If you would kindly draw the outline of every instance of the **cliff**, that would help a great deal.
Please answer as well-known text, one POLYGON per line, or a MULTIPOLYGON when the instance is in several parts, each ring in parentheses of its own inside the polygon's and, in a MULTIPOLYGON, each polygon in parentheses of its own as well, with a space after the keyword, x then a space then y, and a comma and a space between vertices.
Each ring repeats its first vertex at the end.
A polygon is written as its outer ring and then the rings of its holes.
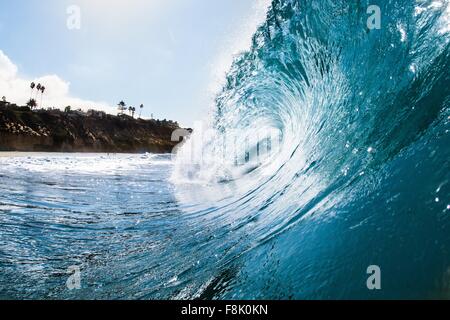
POLYGON ((106 114, 102 112, 91 111, 87 113, 79 111, 40 110, 32 111, 27 107, 20 107, 0 101, 0 151, 25 151, 54 152, 94 152, 127 153, 149 152, 154 153, 169 153, 177 143, 171 141, 172 132, 179 128, 177 123, 170 121, 148 120, 134 119, 126 115, 116 116, 106 114))

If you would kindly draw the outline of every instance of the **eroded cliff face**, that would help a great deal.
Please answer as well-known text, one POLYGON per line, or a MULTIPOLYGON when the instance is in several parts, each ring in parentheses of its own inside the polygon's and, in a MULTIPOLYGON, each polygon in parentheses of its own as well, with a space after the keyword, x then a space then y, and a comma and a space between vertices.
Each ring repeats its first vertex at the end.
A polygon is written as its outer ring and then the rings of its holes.
POLYGON ((163 153, 170 153, 177 143, 171 141, 172 132, 180 127, 175 123, 170 121, 147 120, 133 119, 127 116, 113 116, 98 112, 88 115, 76 111, 67 113, 57 110, 43 110, 31 111, 28 107, 0 106, 0 151, 83 152, 101 152, 134 153, 140 152, 163 153))

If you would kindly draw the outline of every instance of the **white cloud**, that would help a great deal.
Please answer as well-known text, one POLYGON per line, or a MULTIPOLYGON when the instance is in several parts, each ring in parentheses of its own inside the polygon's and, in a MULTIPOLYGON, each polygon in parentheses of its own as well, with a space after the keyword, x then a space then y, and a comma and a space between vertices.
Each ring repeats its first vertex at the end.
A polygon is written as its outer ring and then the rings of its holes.
MULTIPOLYGON (((18 67, 0 49, 0 96, 6 96, 7 100, 18 105, 25 105, 31 96, 30 82, 40 83, 46 87, 42 102, 44 108, 53 107, 62 109, 69 105, 74 109, 80 108, 83 110, 93 109, 105 111, 112 114, 116 113, 116 108, 111 106, 104 102, 99 102, 86 100, 71 96, 70 91, 70 83, 62 79, 56 75, 46 75, 33 79, 26 79, 18 75, 18 67)), ((41 97, 39 93, 36 100, 40 104, 41 97)), ((36 98, 36 91, 34 89, 33 98, 36 98)))
POLYGON ((4 53, 0 50, 0 77, 3 81, 3 79, 7 80, 15 77, 17 73, 17 68, 4 53))

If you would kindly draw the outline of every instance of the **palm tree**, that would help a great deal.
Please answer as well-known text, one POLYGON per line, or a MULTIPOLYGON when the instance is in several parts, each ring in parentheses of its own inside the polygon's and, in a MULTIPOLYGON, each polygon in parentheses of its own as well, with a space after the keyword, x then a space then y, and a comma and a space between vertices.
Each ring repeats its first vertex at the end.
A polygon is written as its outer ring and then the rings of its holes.
POLYGON ((132 117, 134 118, 134 116, 136 108, 131 106, 129 106, 128 110, 132 117))
POLYGON ((32 98, 34 89, 35 89, 36 85, 33 81, 30 86, 31 90, 30 100, 32 98))
POLYGON ((41 89, 41 85, 39 82, 37 86, 36 85, 37 92, 36 93, 35 100, 37 100, 38 93, 39 93, 41 89))
POLYGON ((32 109, 36 107, 37 105, 37 103, 35 99, 31 99, 27 102, 27 106, 31 108, 29 109, 32 109))
POLYGON ((123 114, 126 109, 126 103, 124 101, 120 101, 118 105, 119 114, 123 114))
POLYGON ((46 89, 45 86, 41 86, 41 90, 40 88, 41 94, 41 101, 40 105, 42 109, 43 106, 42 104, 43 96, 43 95, 46 89))
POLYGON ((141 117, 142 111, 144 107, 144 105, 142 104, 140 105, 140 109, 139 120, 141 117))

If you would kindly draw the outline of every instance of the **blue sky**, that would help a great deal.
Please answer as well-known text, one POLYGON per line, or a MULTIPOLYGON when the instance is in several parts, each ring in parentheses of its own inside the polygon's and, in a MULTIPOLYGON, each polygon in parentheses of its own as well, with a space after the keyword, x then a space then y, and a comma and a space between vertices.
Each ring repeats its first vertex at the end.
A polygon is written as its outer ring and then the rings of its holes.
MULTIPOLYGON (((0 50, 17 68, 17 78, 36 79, 48 75, 53 75, 68 85, 61 90, 70 90, 70 95, 79 99, 103 102, 113 107, 122 99, 131 105, 146 104, 144 115, 148 117, 152 112, 156 117, 178 120, 184 125, 190 125, 196 120, 202 118, 211 107, 212 85, 223 73, 233 53, 237 52, 250 37, 264 13, 264 4, 259 0, 67 0, 40 0, 14 1, 0 0, 0 50), (68 16, 66 11, 69 5, 78 5, 81 10, 81 30, 70 30, 66 27, 68 16)), ((51 96, 52 81, 48 79, 49 101, 51 96)), ((58 85, 52 85, 55 92, 58 85)))

